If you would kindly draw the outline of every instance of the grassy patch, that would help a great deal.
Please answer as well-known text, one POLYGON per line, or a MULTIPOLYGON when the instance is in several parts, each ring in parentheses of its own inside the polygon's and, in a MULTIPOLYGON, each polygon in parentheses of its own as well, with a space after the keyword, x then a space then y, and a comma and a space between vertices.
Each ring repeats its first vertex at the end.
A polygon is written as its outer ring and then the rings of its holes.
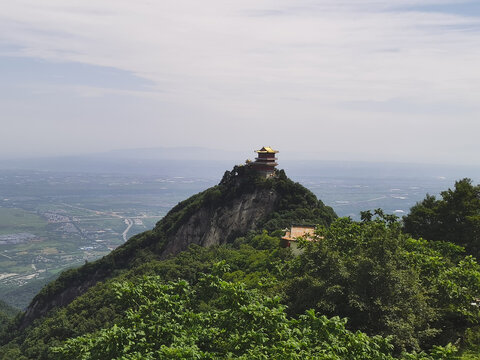
POLYGON ((56 249, 58 248, 53 247, 50 247, 42 249, 41 253, 45 255, 50 255, 57 254, 60 252, 56 249))
POLYGON ((0 208, 0 234, 5 234, 23 232, 31 232, 35 234, 42 232, 47 224, 46 220, 34 213, 28 212, 24 210, 15 208, 0 208))

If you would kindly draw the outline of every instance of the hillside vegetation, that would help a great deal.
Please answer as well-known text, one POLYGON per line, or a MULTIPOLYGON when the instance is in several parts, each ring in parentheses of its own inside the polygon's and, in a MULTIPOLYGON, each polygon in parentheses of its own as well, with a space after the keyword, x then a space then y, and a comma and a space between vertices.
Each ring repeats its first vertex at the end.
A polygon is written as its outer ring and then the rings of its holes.
POLYGON ((466 248, 469 253, 479 258, 480 254, 480 185, 473 186, 471 179, 465 178, 455 183, 454 189, 449 189, 441 193, 441 199, 437 199, 433 196, 427 195, 423 201, 416 204, 411 210, 410 214, 404 218, 405 231, 416 237, 421 237, 433 240, 442 240, 451 242, 457 244, 466 248))
POLYGON ((17 315, 19 311, 10 306, 6 303, 5 302, 0 300, 0 332, 5 328, 6 328, 10 321, 17 315))
POLYGON ((480 267, 476 260, 460 246, 449 241, 416 239, 405 233, 401 223, 394 216, 386 215, 380 210, 362 213, 362 221, 356 222, 347 218, 335 219, 334 213, 300 185, 292 182, 282 173, 275 179, 261 179, 239 167, 226 174, 220 184, 179 204, 151 231, 134 238, 110 257, 66 273, 39 294, 36 300, 55 302, 60 290, 70 283, 81 284, 105 267, 105 278, 92 284, 67 304, 53 308, 30 324, 17 320, 1 336, 0 359, 225 359, 395 359, 475 359, 480 349, 480 308, 476 302, 480 295, 480 267), (260 188, 279 193, 274 209, 250 231, 222 243, 207 247, 192 244, 187 250, 164 260, 161 249, 169 237, 202 208, 224 206, 246 193, 253 193, 260 188), (284 227, 297 222, 319 224, 314 242, 300 241, 303 252, 295 257, 289 249, 280 247, 284 227))

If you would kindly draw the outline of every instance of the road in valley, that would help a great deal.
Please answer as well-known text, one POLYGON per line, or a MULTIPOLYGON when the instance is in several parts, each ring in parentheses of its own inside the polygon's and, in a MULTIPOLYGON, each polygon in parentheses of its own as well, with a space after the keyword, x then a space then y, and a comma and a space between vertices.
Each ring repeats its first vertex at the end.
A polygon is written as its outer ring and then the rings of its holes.
MULTIPOLYGON (((114 212, 109 212, 94 210, 82 207, 80 207, 64 203, 62 204, 64 205, 73 208, 89 211, 94 213, 97 215, 105 215, 110 216, 116 218, 122 218, 127 226, 127 228, 123 231, 122 236, 122 237, 125 243, 127 240, 127 235, 129 230, 130 230, 134 223, 132 219, 128 218, 124 218, 124 217, 114 212)), ((99 219, 95 219, 93 220, 97 220, 99 219)))
POLYGON ((127 234, 130 229, 133 225, 133 221, 131 219, 127 218, 124 219, 125 224, 127 224, 127 227, 122 234, 122 236, 125 243, 127 240, 127 234))

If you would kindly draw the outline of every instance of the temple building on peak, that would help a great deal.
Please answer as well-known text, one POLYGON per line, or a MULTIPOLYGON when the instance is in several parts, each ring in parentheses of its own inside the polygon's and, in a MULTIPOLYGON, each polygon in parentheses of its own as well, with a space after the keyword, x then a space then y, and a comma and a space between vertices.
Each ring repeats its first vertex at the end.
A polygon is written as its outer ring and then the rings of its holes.
POLYGON ((255 150, 257 156, 252 164, 255 170, 262 174, 266 177, 269 177, 273 175, 275 171, 275 167, 279 164, 275 161, 279 160, 274 155, 280 151, 275 150, 270 147, 263 147, 259 150, 255 150))

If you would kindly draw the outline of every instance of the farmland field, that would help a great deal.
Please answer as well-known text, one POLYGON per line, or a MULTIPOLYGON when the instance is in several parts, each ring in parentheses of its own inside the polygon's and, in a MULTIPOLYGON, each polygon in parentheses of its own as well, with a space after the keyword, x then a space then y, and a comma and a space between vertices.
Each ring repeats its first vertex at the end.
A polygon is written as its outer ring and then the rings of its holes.
MULTIPOLYGON (((0 208, 0 235, 4 234, 8 234, 18 232, 26 232, 30 231, 39 232, 43 232, 47 225, 47 221, 36 214, 31 212, 26 211, 22 209, 14 208, 0 208)), ((2 201, 5 203, 8 199, 2 201)))

